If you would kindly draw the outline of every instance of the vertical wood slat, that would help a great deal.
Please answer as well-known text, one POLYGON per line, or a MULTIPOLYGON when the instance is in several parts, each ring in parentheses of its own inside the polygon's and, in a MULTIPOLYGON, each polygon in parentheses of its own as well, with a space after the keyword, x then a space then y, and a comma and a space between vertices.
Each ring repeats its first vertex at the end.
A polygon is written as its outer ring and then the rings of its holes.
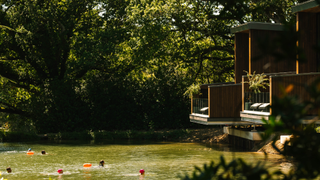
MULTIPOLYGON (((273 87, 272 83, 272 79, 273 78, 269 77, 269 97, 270 107, 272 104, 272 98, 273 94, 272 87, 273 87)), ((272 114, 272 108, 270 108, 270 114, 272 114)))
MULTIPOLYGON (((292 91, 287 94, 292 95, 297 95, 300 99, 300 101, 310 101, 311 99, 310 95, 308 93, 305 89, 305 85, 310 85, 315 79, 320 78, 320 73, 315 73, 311 74, 303 74, 287 76, 271 76, 270 79, 270 99, 271 101, 273 96, 280 97, 283 95, 283 90, 287 87, 292 84, 294 87, 292 91)), ((314 114, 314 112, 309 112, 309 114, 314 114)))
POLYGON ((251 57, 252 59, 252 52, 251 54, 252 50, 252 41, 251 43, 252 37, 252 30, 249 30, 249 58, 248 59, 249 63, 248 61, 249 65, 249 71, 248 72, 250 76, 252 72, 251 73, 252 69, 251 71, 252 67, 251 62, 252 61, 251 57))
POLYGON ((242 75, 243 75, 247 74, 243 71, 249 71, 249 60, 248 62, 249 56, 249 34, 247 33, 236 33, 235 36, 234 54, 235 60, 235 83, 240 83, 242 79, 242 75))
POLYGON ((240 117, 240 115, 242 100, 241 91, 242 85, 243 84, 239 83, 238 84, 230 85, 214 86, 210 86, 209 89, 210 98, 208 100, 210 105, 209 106, 209 118, 229 118, 240 117))
MULTIPOLYGON (((296 70, 296 64, 295 62, 291 62, 289 63, 285 61, 277 62, 275 62, 275 57, 271 55, 266 55, 263 48, 262 50, 260 46, 261 43, 265 43, 270 44, 275 42, 273 41, 281 35, 280 31, 255 30, 250 30, 250 52, 249 59, 251 66, 250 72, 253 73, 254 71, 259 74, 262 73, 272 73, 287 72, 291 72, 296 70)), ((277 51, 282 51, 279 49, 277 49, 277 51)))
MULTIPOLYGON (((297 13, 296 20, 296 30, 298 33, 299 29, 299 16, 297 13)), ((299 74, 299 65, 298 56, 297 54, 296 67, 296 74, 299 74)), ((297 41, 296 44, 297 47, 299 47, 299 41, 297 41)))
POLYGON ((193 95, 191 98, 191 115, 193 112, 193 95))
POLYGON ((210 118, 211 114, 211 108, 212 110, 211 105, 211 92, 209 86, 208 89, 208 115, 210 118))
POLYGON ((242 111, 244 111, 244 106, 245 102, 244 95, 245 97, 244 93, 245 95, 244 87, 245 83, 244 82, 244 77, 242 77, 242 86, 241 84, 242 88, 242 111))
POLYGON ((316 31, 317 27, 317 13, 299 12, 297 14, 297 30, 299 30, 299 35, 300 35, 298 44, 300 48, 302 48, 307 60, 306 62, 299 62, 298 65, 298 73, 318 72, 317 56, 317 52, 315 51, 313 47, 317 44, 317 35, 316 31))

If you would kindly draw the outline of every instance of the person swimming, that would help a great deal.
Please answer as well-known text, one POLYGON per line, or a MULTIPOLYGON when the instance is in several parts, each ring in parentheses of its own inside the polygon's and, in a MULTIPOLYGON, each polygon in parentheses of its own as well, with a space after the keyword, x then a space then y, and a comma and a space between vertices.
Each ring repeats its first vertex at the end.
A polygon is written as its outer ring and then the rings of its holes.
POLYGON ((103 161, 105 160, 101 160, 99 163, 99 166, 104 167, 105 162, 103 161))
POLYGON ((12 171, 10 167, 8 167, 6 168, 7 172, 7 173, 11 173, 12 171))
POLYGON ((139 173, 142 175, 146 174, 145 173, 144 169, 140 169, 139 173))
POLYGON ((58 169, 57 171, 59 174, 63 174, 63 170, 62 169, 58 169))
POLYGON ((43 150, 42 149, 41 154, 46 154, 45 150, 43 150))
POLYGON ((142 179, 140 180, 144 179, 145 173, 144 169, 140 169, 139 171, 140 175, 139 174, 139 179, 142 179))

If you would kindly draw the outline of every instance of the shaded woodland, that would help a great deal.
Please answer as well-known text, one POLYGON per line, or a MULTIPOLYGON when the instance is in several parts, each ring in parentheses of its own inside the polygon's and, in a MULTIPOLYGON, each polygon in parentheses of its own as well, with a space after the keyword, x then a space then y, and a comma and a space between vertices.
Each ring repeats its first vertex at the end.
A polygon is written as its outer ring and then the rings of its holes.
POLYGON ((180 1, 172 0, 97 0, 70 1, 66 0, 39 0, 35 1, 13 0, 2 0, 0 17, 0 121, 7 122, 14 131, 33 131, 39 133, 49 133, 91 130, 148 130, 184 128, 189 127, 190 100, 184 93, 190 85, 220 82, 232 82, 234 78, 234 36, 230 32, 230 28, 249 21, 285 23, 294 22, 295 18, 291 11, 290 7, 301 1, 294 0, 276 1, 246 0, 184 0, 180 1))

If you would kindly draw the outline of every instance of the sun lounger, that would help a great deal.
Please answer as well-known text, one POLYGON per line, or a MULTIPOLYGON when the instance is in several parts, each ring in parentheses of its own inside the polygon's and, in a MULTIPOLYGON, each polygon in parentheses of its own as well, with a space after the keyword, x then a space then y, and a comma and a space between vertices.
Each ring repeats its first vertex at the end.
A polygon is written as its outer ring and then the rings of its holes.
POLYGON ((271 104, 269 103, 263 103, 259 106, 259 110, 267 110, 269 105, 271 104))
POLYGON ((255 103, 251 105, 250 108, 250 109, 254 110, 258 110, 258 107, 263 103, 255 103))

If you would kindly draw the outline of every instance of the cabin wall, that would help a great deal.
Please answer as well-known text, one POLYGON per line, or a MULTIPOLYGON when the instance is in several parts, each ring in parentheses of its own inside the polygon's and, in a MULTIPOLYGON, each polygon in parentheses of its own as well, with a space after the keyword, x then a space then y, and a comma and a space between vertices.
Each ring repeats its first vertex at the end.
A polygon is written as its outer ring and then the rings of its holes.
MULTIPOLYGON (((310 101, 311 99, 310 95, 309 94, 305 89, 305 85, 311 85, 316 79, 320 78, 320 73, 308 73, 304 74, 293 75, 283 76, 271 76, 271 95, 274 96, 279 97, 283 96, 283 92, 288 86, 292 85, 293 89, 289 92, 290 91, 286 92, 290 95, 298 95, 301 101, 310 101)), ((309 112, 309 114, 315 114, 318 112, 309 112)))
POLYGON ((297 29, 299 32, 300 36, 298 44, 299 47, 302 48, 304 53, 305 53, 307 61, 305 63, 299 62, 298 73, 318 72, 318 71, 319 62, 317 62, 317 54, 314 48, 317 42, 317 34, 319 35, 319 33, 317 33, 317 25, 319 26, 319 22, 317 23, 317 13, 301 12, 297 13, 297 29))
POLYGON ((269 73, 288 72, 295 71, 296 66, 295 62, 289 63, 286 61, 275 62, 273 56, 269 55, 265 55, 264 51, 267 49, 262 49, 260 44, 265 43, 274 43, 275 39, 280 35, 280 31, 255 30, 250 30, 249 33, 251 51, 250 52, 250 59, 249 64, 250 62, 249 68, 251 65, 251 73, 255 72, 259 74, 262 73, 269 73))
POLYGON ((209 118, 216 118, 214 117, 223 118, 229 118, 240 117, 241 106, 242 98, 241 93, 242 88, 241 83, 237 83, 239 84, 230 85, 218 86, 213 86, 209 87, 209 118))
POLYGON ((236 33, 235 36, 234 55, 235 53, 235 83, 241 83, 242 79, 242 75, 246 75, 247 74, 243 71, 249 71, 249 34, 247 33, 236 33))

